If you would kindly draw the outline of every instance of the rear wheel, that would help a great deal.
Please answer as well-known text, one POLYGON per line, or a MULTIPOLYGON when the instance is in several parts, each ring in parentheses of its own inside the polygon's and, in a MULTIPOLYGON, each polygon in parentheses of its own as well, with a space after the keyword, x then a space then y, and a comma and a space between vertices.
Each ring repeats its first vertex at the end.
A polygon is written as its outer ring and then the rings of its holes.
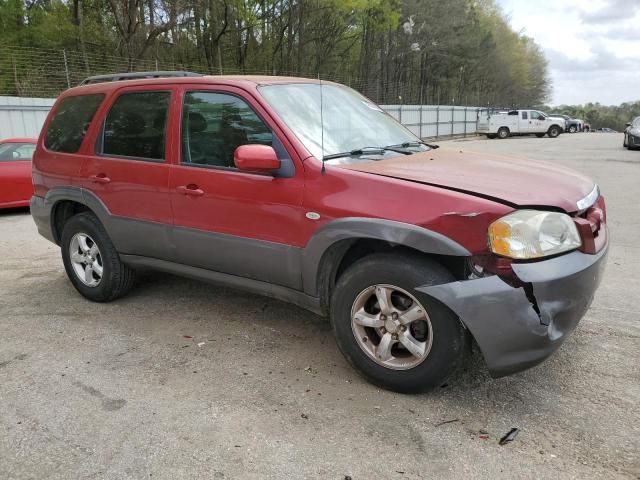
POLYGON ((498 130, 497 134, 500 139, 505 139, 509 137, 510 135, 510 130, 506 127, 502 127, 498 130))
POLYGON ((574 125, 571 125, 569 128, 569 132, 572 133, 576 133, 577 129, 578 128, 574 125))
POLYGON ((415 291, 417 286, 439 284, 454 281, 453 276, 439 264, 423 257, 393 253, 371 255, 354 264, 341 276, 335 288, 331 302, 331 321, 338 345, 347 360, 368 380, 383 388, 400 392, 420 392, 439 387, 462 364, 469 345, 468 334, 456 316, 446 307, 428 296, 415 291))
POLYGON ((554 125, 550 127, 547 133, 550 138, 555 138, 559 136, 561 132, 560 133, 560 128, 557 126, 554 125))
POLYGON ((134 281, 135 271, 121 262, 118 254, 106 231, 98 219, 91 213, 81 213, 74 216, 65 224, 61 237, 61 252, 66 272, 71 282, 79 293, 90 300, 98 302, 107 302, 125 295, 131 288, 134 281))

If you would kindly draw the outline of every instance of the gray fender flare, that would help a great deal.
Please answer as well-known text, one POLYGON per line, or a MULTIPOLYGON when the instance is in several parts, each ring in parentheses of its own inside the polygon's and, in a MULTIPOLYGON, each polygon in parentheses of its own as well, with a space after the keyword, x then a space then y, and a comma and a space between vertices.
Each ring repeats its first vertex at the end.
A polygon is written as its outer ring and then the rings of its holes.
MULTIPOLYGON (((62 201, 73 201, 84 205, 94 212, 103 225, 107 226, 110 221, 111 215, 108 209, 100 199, 92 193, 80 187, 64 186, 51 188, 46 194, 44 200, 45 205, 49 208, 50 214, 51 230, 55 238, 54 214, 56 205, 62 201)), ((56 237, 55 240, 57 244, 61 240, 56 237)))
POLYGON ((318 296, 318 274, 325 252, 338 241, 349 239, 375 239, 409 247, 430 254, 453 256, 471 256, 470 252, 458 243, 441 234, 415 225, 389 220, 373 218, 348 217, 329 222, 318 230, 311 238, 304 249, 302 259, 302 277, 304 292, 310 295, 318 296))
MULTIPOLYGON (((45 196, 45 208, 49 208, 52 236, 54 231, 54 206, 61 201, 73 201, 85 205, 95 214, 107 231, 118 253, 145 254, 152 257, 172 259, 175 249, 171 233, 174 226, 114 215, 102 201, 92 192, 81 187, 65 186, 52 188, 45 196)), ((59 244, 60 239, 55 237, 55 242, 59 244)))

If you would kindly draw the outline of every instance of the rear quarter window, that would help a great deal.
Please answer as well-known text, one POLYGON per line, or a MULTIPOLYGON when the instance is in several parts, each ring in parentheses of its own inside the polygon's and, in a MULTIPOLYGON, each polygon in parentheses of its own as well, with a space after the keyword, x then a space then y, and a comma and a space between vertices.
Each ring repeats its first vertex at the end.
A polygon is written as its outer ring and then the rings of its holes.
POLYGON ((57 108, 47 130, 45 137, 44 144, 47 149, 55 152, 72 153, 77 152, 80 147, 95 113, 105 96, 104 94, 91 94, 74 96, 63 99, 57 108))

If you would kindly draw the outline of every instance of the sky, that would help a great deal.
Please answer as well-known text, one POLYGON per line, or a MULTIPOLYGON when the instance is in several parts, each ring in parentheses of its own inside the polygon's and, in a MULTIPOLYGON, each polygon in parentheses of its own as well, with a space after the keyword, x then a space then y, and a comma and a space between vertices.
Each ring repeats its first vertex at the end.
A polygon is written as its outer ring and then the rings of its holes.
POLYGON ((549 102, 553 105, 598 102, 605 105, 616 105, 624 102, 640 100, 640 0, 497 0, 515 30, 533 38, 542 48, 549 63, 549 71, 554 88, 549 102))

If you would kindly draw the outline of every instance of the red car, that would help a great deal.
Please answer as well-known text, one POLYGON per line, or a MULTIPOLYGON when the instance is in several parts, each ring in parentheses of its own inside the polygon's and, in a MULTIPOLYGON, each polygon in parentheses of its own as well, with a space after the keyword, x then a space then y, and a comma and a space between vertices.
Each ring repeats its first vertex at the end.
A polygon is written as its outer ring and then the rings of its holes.
POLYGON ((10 139, 0 140, 0 208, 27 207, 33 194, 31 167, 32 156, 36 146, 37 139, 31 138, 8 138, 10 139))
POLYGON ((34 155, 32 213, 40 234, 59 245, 70 282, 90 301, 105 302, 123 296, 133 285, 137 267, 147 267, 219 283, 282 299, 330 317, 338 344, 347 359, 370 381, 385 388, 407 393, 440 386, 464 361, 471 341, 475 339, 493 376, 507 375, 536 365, 556 350, 584 315, 600 281, 608 245, 604 200, 593 180, 563 167, 469 152, 440 150, 421 141, 369 100, 345 86, 306 79, 273 77, 227 77, 161 72, 92 78, 60 95, 44 126, 34 155))

